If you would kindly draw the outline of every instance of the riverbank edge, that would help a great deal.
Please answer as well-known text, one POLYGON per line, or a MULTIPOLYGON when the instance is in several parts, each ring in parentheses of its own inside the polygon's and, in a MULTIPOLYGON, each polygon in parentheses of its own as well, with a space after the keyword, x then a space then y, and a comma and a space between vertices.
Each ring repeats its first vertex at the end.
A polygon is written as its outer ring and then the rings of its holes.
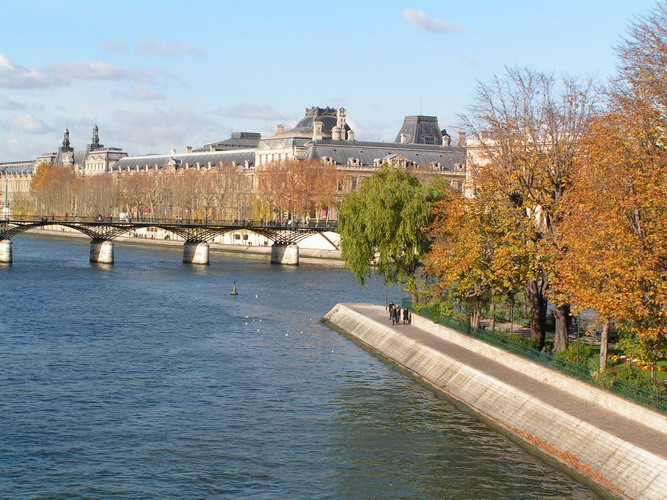
MULTIPOLYGON (((661 498, 667 489, 666 460, 581 420, 471 366, 461 363, 442 352, 421 344, 384 324, 378 322, 353 309, 354 304, 338 304, 323 317, 323 322, 369 351, 453 402, 458 408, 462 406, 530 452, 561 469, 608 498, 661 498)), ((519 357, 522 364, 517 370, 537 380, 548 377, 549 383, 563 385, 587 401, 627 417, 629 411, 634 420, 648 425, 657 424, 662 431, 666 425, 664 416, 519 357)), ((412 325, 492 360, 507 363, 507 356, 518 357, 413 314, 412 325)))
MULTIPOLYGON (((324 265, 332 267, 344 267, 340 250, 316 249, 299 247, 299 262, 310 265, 324 265)), ((210 251, 219 254, 231 253, 252 256, 265 256, 270 260, 271 252, 271 246, 264 247, 253 245, 233 245, 218 243, 209 243, 210 251)), ((141 237, 120 236, 113 239, 114 242, 131 245, 150 246, 154 245, 183 248, 184 241, 175 239, 171 240, 145 238, 141 237)), ((28 234, 47 236, 90 240, 89 236, 74 230, 62 231, 64 230, 32 229, 28 234)))

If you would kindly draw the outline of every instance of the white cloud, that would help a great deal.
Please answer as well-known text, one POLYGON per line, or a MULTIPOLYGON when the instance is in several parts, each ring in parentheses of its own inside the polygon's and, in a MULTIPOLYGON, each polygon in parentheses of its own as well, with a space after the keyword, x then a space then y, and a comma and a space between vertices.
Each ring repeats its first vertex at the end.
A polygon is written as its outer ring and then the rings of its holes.
POLYGON ((224 108, 219 108, 216 112, 218 115, 226 117, 237 118, 261 120, 282 120, 293 119, 293 117, 281 110, 277 110, 272 107, 267 105, 261 106, 244 103, 230 107, 224 108))
POLYGON ((10 138, 4 141, 4 145, 8 152, 19 157, 29 157, 29 155, 32 155, 31 147, 25 143, 15 138, 10 138))
POLYGON ((38 119, 26 113, 22 113, 14 116, 10 126, 14 129, 18 129, 24 132, 37 134, 40 133, 51 132, 52 128, 48 126, 38 119))
POLYGON ((163 93, 159 92, 143 87, 133 86, 129 92, 117 91, 112 92, 113 96, 125 99, 144 101, 163 100, 167 98, 163 93))
POLYGON ((57 73, 72 79, 91 80, 119 80, 142 81, 152 81, 154 77, 150 73, 142 71, 127 71, 104 61, 86 61, 82 60, 59 64, 53 66, 53 70, 57 73))
POLYGON ((4 54, 0 54, 0 87, 11 88, 37 88, 67 86, 73 79, 88 80, 119 80, 142 81, 152 81, 153 75, 147 72, 139 71, 127 71, 103 61, 88 61, 82 60, 56 64, 50 67, 36 68, 27 68, 13 63, 4 54))
POLYGON ((173 146, 187 142, 189 138, 196 135, 201 131, 213 127, 217 128, 217 124, 204 116, 196 113, 190 108, 181 108, 172 110, 156 110, 152 113, 131 112, 118 110, 114 114, 114 119, 123 131, 122 139, 136 144, 145 145, 152 143, 158 147, 164 146, 169 149, 173 146))
POLYGON ((475 59, 467 58, 463 58, 462 60, 465 65, 475 68, 481 67, 483 65, 481 61, 475 59))
POLYGON ((201 49, 192 47, 181 43, 170 44, 166 42, 156 40, 154 41, 149 41, 139 40, 139 52, 146 55, 159 56, 168 56, 186 54, 191 54, 201 56, 203 56, 203 52, 201 49))
POLYGON ((464 26, 455 25, 441 18, 430 18, 425 11, 409 9, 403 9, 402 16, 414 27, 424 29, 430 32, 436 33, 439 32, 460 31, 464 30, 464 26))
POLYGON ((127 44, 122 41, 117 41, 108 39, 99 40, 102 48, 110 52, 121 52, 127 49, 127 44))
POLYGON ((98 61, 85 61, 84 60, 58 64, 53 67, 59 73, 65 75, 70 78, 81 79, 93 79, 116 80, 123 79, 126 74, 123 70, 109 63, 98 61))
POLYGON ((346 121, 350 127, 354 132, 356 138, 358 139, 366 136, 368 131, 364 128, 362 124, 358 122, 351 116, 346 117, 346 121))
POLYGON ((0 54, 0 87, 13 88, 34 88, 41 87, 62 86, 68 84, 69 80, 56 74, 49 74, 48 72, 38 68, 34 68, 30 69, 13 63, 4 54, 0 54))
POLYGON ((15 101, 11 99, 7 96, 3 94, 0 94, 0 109, 12 110, 13 109, 24 109, 26 105, 15 101))

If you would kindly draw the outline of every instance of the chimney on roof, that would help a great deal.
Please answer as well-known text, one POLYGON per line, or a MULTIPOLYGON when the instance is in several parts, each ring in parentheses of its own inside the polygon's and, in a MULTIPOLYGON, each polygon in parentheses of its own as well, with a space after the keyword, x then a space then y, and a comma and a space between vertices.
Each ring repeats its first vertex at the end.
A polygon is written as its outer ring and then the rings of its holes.
POLYGON ((192 148, 193 150, 192 146, 186 146, 186 149, 187 153, 192 153, 192 148))
POLYGON ((215 146, 213 145, 209 145, 209 151, 211 152, 215 151, 215 146))
POLYGON ((400 144, 407 144, 409 139, 409 135, 405 133, 402 133, 400 136, 400 144))
POLYGON ((347 133, 347 140, 350 141, 355 141, 354 132, 351 128, 347 133))
POLYGON ((178 152, 177 151, 176 149, 172 149, 171 152, 172 155, 174 155, 178 152))
POLYGON ((458 132, 458 143, 457 143, 459 147, 465 147, 466 141, 466 133, 464 132, 458 132))
POLYGON ((313 135, 312 139, 315 141, 316 140, 321 140, 323 137, 323 122, 319 121, 315 121, 313 124, 313 135))
POLYGON ((336 141, 340 141, 342 139, 341 128, 337 125, 332 128, 332 140, 336 141))
POLYGON ((447 134, 446 130, 443 130, 442 133, 442 145, 445 146, 450 146, 451 144, 451 137, 447 134))
POLYGON ((344 130, 346 126, 346 110, 343 108, 339 108, 337 111, 337 126, 342 130, 344 130))
POLYGON ((276 125, 276 135, 284 133, 285 129, 283 124, 280 124, 276 125))

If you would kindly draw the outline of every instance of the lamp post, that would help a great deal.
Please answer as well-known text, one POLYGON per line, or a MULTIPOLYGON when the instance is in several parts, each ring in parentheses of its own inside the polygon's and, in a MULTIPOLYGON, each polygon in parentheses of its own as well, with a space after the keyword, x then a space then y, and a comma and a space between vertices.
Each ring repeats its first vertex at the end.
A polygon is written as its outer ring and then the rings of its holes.
POLYGON ((8 181, 5 177, 5 188, 4 197, 3 216, 5 220, 9 220, 9 213, 8 192, 8 181))

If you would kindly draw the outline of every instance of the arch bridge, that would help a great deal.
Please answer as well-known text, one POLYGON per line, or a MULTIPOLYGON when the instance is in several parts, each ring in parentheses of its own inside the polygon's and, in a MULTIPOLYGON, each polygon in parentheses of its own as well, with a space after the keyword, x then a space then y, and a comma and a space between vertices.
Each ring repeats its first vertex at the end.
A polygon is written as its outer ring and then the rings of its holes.
POLYGON ((12 237, 32 229, 54 226, 67 227, 91 237, 90 262, 114 263, 113 240, 121 235, 140 229, 154 228, 167 231, 178 236, 184 240, 183 262, 193 264, 209 264, 209 244, 218 236, 242 230, 253 232, 264 236, 273 242, 271 250, 271 262, 279 264, 298 265, 299 253, 297 243, 315 234, 319 234, 337 249, 337 245, 324 233, 336 230, 336 226, 328 223, 292 224, 259 223, 252 221, 208 221, 161 219, 119 220, 112 217, 62 217, 32 216, 21 218, 11 218, 0 221, 0 263, 12 263, 12 237))

